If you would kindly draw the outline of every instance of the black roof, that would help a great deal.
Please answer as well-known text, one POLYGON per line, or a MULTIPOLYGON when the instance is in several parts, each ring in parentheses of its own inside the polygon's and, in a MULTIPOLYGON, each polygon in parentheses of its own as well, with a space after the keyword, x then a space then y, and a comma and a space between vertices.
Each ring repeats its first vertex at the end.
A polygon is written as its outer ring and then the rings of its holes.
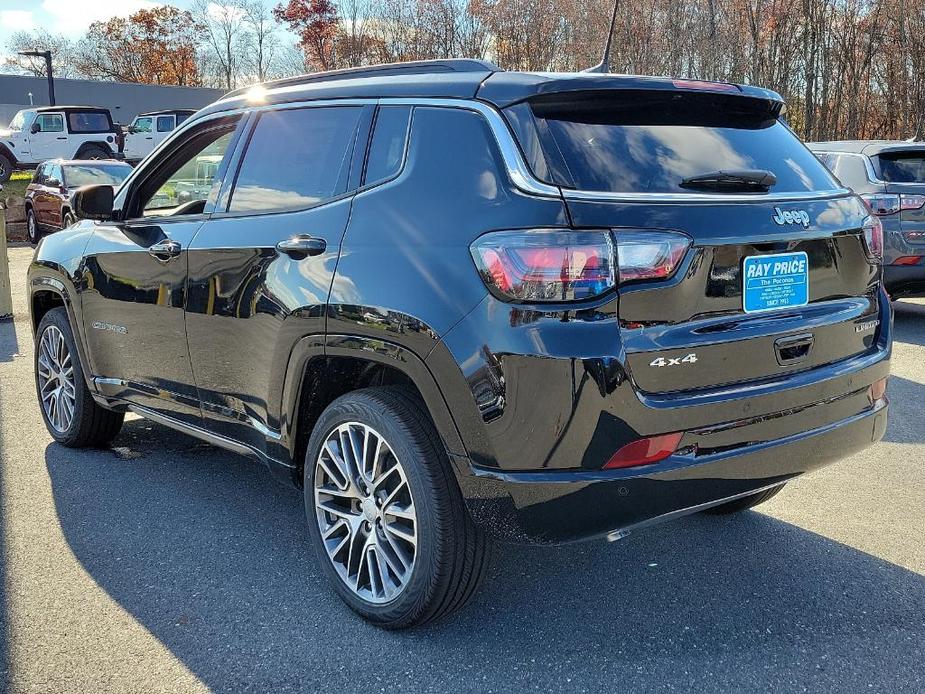
POLYGON ((164 115, 185 114, 190 115, 196 112, 196 109, 181 109, 167 109, 140 113, 135 117, 151 116, 164 115))
POLYGON ((31 107, 31 109, 37 112, 58 111, 68 111, 75 110, 101 112, 109 112, 109 109, 104 107, 73 105, 56 105, 54 106, 45 106, 31 107))
POLYGON ((657 77, 591 73, 528 73, 504 71, 488 61, 465 59, 452 59, 388 64, 316 73, 269 82, 233 91, 200 112, 204 114, 223 111, 247 105, 258 99, 264 104, 319 99, 366 98, 433 98, 480 99, 502 107, 545 93, 575 92, 604 89, 644 89, 714 91, 764 100, 782 106, 782 98, 775 92, 752 86, 657 77))
POLYGON ((820 152, 842 152, 864 154, 870 156, 875 156, 888 151, 925 151, 925 142, 912 142, 901 140, 849 140, 844 141, 812 142, 806 144, 810 150, 820 152))

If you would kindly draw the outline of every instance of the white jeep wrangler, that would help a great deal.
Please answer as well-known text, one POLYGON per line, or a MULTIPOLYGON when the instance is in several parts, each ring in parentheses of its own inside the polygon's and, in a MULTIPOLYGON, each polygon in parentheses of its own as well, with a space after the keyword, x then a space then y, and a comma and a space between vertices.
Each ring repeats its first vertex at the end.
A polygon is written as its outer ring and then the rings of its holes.
POLYGON ((56 158, 71 159, 105 159, 122 158, 124 139, 120 128, 114 124, 108 109, 93 107, 67 106, 49 106, 21 110, 14 116, 7 129, 0 129, 0 183, 7 181, 13 170, 33 168, 43 161, 56 158))

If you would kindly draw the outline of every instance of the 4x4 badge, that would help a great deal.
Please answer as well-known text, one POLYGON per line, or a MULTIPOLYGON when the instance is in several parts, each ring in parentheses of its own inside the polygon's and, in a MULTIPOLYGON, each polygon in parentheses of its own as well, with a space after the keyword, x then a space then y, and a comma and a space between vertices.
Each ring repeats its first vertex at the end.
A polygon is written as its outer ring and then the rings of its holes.
POLYGON ((808 228, 810 224, 810 218, 808 212, 801 209, 783 211, 779 207, 775 207, 776 215, 772 218, 775 223, 779 225, 792 224, 802 224, 803 228, 808 228))

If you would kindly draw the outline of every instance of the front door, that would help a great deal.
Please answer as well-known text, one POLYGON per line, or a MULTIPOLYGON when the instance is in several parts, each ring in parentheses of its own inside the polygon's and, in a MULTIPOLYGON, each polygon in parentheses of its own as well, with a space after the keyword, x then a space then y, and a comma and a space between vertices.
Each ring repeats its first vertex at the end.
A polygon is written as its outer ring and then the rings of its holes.
POLYGON ((118 397, 192 423, 200 424, 201 414, 187 347, 184 311, 189 247, 194 237, 207 218, 222 183, 223 162, 236 132, 237 118, 223 118, 209 122, 189 132, 182 140, 140 169, 123 188, 117 200, 122 220, 98 225, 85 252, 84 280, 82 290, 84 328, 92 370, 101 392, 112 397, 118 397), (203 167, 203 161, 219 163, 203 167))
POLYGON ((67 157, 73 153, 66 151, 68 138, 66 130, 63 112, 42 112, 37 115, 33 127, 38 126, 39 130, 30 135, 30 159, 39 162, 62 156, 67 157))
POLYGON ((352 160, 358 131, 363 139, 373 107, 346 106, 284 109, 262 113, 253 128, 232 190, 223 190, 221 198, 227 201, 198 232, 189 250, 189 283, 187 322, 191 359, 209 429, 260 449, 280 438, 281 425, 278 407, 288 360, 296 343, 306 335, 324 335, 325 307, 351 205, 351 171, 358 177, 358 167, 352 160))

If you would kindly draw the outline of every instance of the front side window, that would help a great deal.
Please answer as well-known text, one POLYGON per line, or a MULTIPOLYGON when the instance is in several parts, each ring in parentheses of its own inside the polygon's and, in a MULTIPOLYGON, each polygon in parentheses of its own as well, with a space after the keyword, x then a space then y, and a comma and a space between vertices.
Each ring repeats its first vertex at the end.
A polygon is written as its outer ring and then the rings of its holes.
POLYGON ((150 117, 142 117, 136 119, 132 128, 135 133, 150 133, 152 130, 153 119, 150 117))
POLYGON ((173 130, 174 126, 174 120, 173 116, 158 116, 156 123, 157 132, 169 132, 173 130))
POLYGON ((249 141, 234 187, 229 210, 235 212, 298 209, 312 206, 345 192, 355 134, 362 109, 358 107, 325 107, 282 110, 262 114, 249 141))
POLYGON ((49 164, 40 164, 37 168, 33 176, 32 183, 39 185, 44 185, 45 179, 45 172, 49 164))
POLYGON ((231 143, 238 118, 234 118, 212 125, 189 135, 177 148, 167 154, 153 175, 143 181, 137 193, 136 203, 128 216, 137 216, 137 210, 143 216, 177 216, 204 213, 207 202, 216 199, 221 183, 218 173, 231 143))
POLYGON ((36 120, 36 121, 40 126, 40 132, 63 132, 64 128, 64 123, 62 114, 40 114, 36 120))
POLYGON ((112 126, 108 114, 103 112, 71 112, 68 117, 70 131, 74 133, 96 133, 111 132, 112 126))

